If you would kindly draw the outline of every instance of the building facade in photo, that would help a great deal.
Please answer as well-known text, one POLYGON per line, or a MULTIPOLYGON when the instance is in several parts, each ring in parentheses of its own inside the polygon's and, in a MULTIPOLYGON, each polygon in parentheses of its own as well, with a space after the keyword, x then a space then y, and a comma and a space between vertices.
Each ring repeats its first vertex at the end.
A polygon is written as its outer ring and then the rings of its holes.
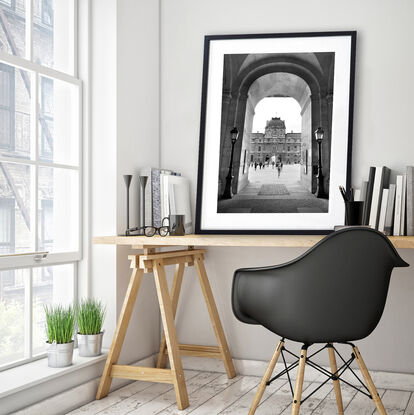
POLYGON ((301 163, 301 133, 293 133, 295 132, 286 133, 285 121, 277 117, 273 117, 272 119, 267 121, 264 133, 255 132, 251 134, 250 149, 250 163, 260 163, 267 164, 277 160, 281 160, 283 164, 297 164, 301 163))

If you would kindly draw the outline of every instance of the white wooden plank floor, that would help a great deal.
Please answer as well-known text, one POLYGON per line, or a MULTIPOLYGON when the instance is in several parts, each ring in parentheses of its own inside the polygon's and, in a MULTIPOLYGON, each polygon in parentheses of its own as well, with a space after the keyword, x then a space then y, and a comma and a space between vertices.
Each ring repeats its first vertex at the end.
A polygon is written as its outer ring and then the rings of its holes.
MULTIPOLYGON (((185 374, 190 401, 190 405, 186 410, 180 411, 176 407, 174 391, 172 385, 147 382, 135 382, 113 392, 103 399, 96 401, 70 412, 71 415, 88 414, 136 415, 140 414, 151 415, 184 415, 190 413, 194 415, 243 415, 247 414, 261 378, 249 376, 239 376, 229 380, 225 374, 210 372, 202 372, 186 370, 185 374)), ((257 415, 285 415, 290 414, 291 393, 289 383, 283 379, 277 379, 266 390, 261 403, 256 412, 257 415)), ((327 383, 302 404, 300 415, 333 415, 337 413, 334 391, 331 383, 327 383)), ((414 392, 387 389, 378 391, 386 408, 388 415, 414 415, 414 392)), ((342 395, 346 414, 353 415, 371 415, 376 413, 373 402, 367 397, 359 393, 354 389, 342 383, 342 395)), ((316 377, 313 381, 304 382, 304 397, 321 385, 320 378, 316 377)))

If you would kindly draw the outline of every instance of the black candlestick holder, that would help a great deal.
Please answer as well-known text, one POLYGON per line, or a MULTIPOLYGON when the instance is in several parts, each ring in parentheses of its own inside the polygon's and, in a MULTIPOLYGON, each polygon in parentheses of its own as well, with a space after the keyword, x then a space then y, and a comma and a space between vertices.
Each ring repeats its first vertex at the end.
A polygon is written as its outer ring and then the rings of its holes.
POLYGON ((130 226, 129 225, 129 194, 130 184, 132 180, 133 175, 123 175, 124 183, 125 181, 126 191, 126 228, 125 235, 128 236, 129 236, 130 232, 129 231, 130 226))

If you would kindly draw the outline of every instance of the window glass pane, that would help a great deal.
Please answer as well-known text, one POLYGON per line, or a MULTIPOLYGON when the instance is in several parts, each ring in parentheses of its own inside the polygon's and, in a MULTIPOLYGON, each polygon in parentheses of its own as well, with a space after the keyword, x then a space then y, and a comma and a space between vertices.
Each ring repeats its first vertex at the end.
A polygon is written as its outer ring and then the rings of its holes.
POLYGON ((57 265, 57 266, 33 268, 33 355, 41 354, 45 352, 46 339, 44 306, 52 304, 56 305, 58 304, 67 305, 72 304, 74 297, 73 283, 74 275, 74 268, 73 264, 57 265))
POLYGON ((0 155, 25 158, 30 158, 31 141, 30 138, 30 87, 31 81, 29 72, 19 69, 13 67, 0 62, 0 155))
POLYGON ((25 0, 0 0, 0 50, 1 50, 14 55, 24 57, 25 53, 25 0))
POLYGON ((73 72, 72 68, 73 64, 73 58, 74 20, 74 0, 34 0, 33 37, 33 44, 34 62, 51 67, 69 73, 73 72))
POLYGON ((14 220, 15 201, 14 198, 4 198, 0 200, 0 255, 8 253, 14 248, 14 233, 13 231, 15 227, 14 220))
POLYGON ((4 254, 11 253, 20 253, 33 251, 33 235, 34 229, 32 217, 31 200, 31 187, 33 172, 33 168, 28 165, 13 163, 0 162, 0 222, 1 226, 0 233, 0 253, 4 254))
POLYGON ((24 358, 25 333, 24 326, 25 304, 25 282, 28 281, 29 270, 24 269, 14 270, 0 271, 0 362, 0 366, 5 365, 24 358))
POLYGON ((61 81, 54 80, 44 77, 40 77, 39 94, 40 105, 39 120, 39 155, 40 159, 61 164, 78 165, 79 137, 78 102, 78 87, 72 85, 61 81))
POLYGON ((78 171, 70 169, 39 167, 39 194, 38 209, 39 231, 39 249, 51 252, 70 252, 77 251, 79 246, 79 181, 78 171))

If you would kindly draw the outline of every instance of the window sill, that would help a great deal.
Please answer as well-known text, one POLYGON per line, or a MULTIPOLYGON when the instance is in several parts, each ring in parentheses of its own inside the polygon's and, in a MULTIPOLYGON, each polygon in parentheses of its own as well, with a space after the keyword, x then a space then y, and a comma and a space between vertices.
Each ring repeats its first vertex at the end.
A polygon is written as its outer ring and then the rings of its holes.
POLYGON ((76 371, 96 364, 106 359, 108 351, 104 349, 100 356, 94 357, 80 357, 76 348, 74 352, 72 365, 64 368, 51 368, 47 366, 47 358, 40 359, 29 363, 0 372, 0 399, 10 395, 40 384, 66 375, 76 371))

